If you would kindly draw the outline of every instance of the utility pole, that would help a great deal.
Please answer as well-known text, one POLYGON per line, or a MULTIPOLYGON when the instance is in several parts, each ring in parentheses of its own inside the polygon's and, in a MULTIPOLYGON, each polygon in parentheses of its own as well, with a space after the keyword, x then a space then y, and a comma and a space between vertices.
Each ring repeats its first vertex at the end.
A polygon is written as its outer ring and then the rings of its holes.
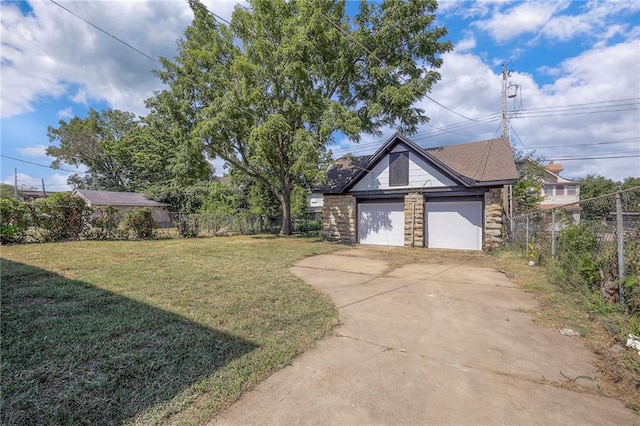
POLYGON ((42 183, 42 187, 43 197, 46 198, 46 193, 44 180, 42 177, 41 181, 42 183))
MULTIPOLYGON (((502 66, 502 88, 501 92, 502 120, 502 138, 511 145, 508 125, 507 106, 507 88, 508 78, 511 74, 511 70, 509 72, 504 64, 502 66)), ((508 198, 508 217, 509 221, 510 237, 513 238, 514 229, 513 210, 513 186, 508 184, 507 192, 503 191, 504 195, 508 198)))
POLYGON ((17 200, 18 198, 18 181, 17 172, 17 168, 15 168, 14 171, 14 196, 17 200))
POLYGON ((503 63, 502 68, 502 91, 501 95, 502 107, 502 138, 507 140, 509 139, 508 130, 507 107, 507 79, 510 74, 510 71, 507 71, 506 67, 503 63))

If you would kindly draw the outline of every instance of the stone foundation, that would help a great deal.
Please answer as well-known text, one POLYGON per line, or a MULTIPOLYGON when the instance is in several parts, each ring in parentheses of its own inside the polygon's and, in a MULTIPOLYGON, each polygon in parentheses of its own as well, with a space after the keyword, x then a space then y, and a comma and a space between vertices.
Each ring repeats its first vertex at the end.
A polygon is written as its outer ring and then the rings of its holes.
POLYGON ((322 214, 322 223, 325 237, 330 240, 339 241, 352 244, 356 244, 356 231, 357 227, 356 208, 356 201, 354 197, 350 195, 325 195, 322 214))

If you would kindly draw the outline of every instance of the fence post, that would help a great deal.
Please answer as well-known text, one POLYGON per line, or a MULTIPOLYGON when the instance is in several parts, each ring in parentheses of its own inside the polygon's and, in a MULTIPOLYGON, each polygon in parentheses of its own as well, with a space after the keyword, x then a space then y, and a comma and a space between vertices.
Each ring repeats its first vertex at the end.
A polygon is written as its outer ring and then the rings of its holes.
POLYGON ((525 251, 528 258, 529 252, 529 215, 527 215, 526 218, 526 246, 525 251))
POLYGON ((624 232, 623 215, 621 193, 617 191, 616 196, 616 211, 617 233, 618 269, 619 295, 620 303, 624 305, 624 285, 623 283, 625 274, 624 267, 624 232))
POLYGON ((552 232, 551 251, 552 259, 556 260, 555 259, 556 253, 556 234, 555 213, 555 209, 552 209, 552 232))

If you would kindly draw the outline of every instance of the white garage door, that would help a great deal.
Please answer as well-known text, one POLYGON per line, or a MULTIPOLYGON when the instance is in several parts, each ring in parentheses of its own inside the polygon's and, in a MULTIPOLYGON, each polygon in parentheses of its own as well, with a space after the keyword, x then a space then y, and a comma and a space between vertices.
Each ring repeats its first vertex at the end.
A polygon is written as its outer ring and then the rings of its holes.
POLYGON ((358 203, 359 214, 358 221, 358 235, 359 243, 366 244, 400 246, 404 245, 404 203, 358 203))
POLYGON ((426 238, 427 247, 436 248, 482 250, 482 201, 455 201, 451 202, 426 202, 427 217, 426 238))

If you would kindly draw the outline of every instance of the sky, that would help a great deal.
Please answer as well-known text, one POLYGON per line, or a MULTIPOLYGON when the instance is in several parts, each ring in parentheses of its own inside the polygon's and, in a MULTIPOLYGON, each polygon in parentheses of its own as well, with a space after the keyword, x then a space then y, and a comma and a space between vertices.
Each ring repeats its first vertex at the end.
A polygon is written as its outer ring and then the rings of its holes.
MULTIPOLYGON (((517 96, 507 101, 511 142, 520 150, 535 157, 563 164, 562 177, 575 180, 594 173, 616 180, 640 176, 640 1, 565 1, 561 0, 479 1, 442 0, 436 13, 437 25, 448 28, 446 39, 454 42, 454 51, 444 54, 440 80, 418 105, 431 120, 409 138, 424 148, 490 139, 501 135, 501 95, 503 66, 509 71, 508 83, 517 96)), ((155 58, 176 56, 176 42, 194 17, 184 0, 178 0, 1 1, 0 123, 1 143, 0 181, 13 184, 16 170, 19 188, 41 187, 43 180, 48 191, 69 190, 66 181, 74 167, 62 165, 64 170, 50 169, 52 160, 44 151, 50 144, 46 129, 76 116, 85 118, 89 110, 119 109, 146 116, 144 101, 163 86, 151 71, 161 68, 155 58), (96 28, 97 26, 138 50, 133 50, 96 28)), ((355 155, 372 154, 395 130, 384 128, 382 138, 364 134, 357 145, 338 135, 331 148, 336 158, 350 151, 355 155)), ((204 0, 206 7, 228 20, 237 1, 204 0)), ((218 176, 226 172, 220 162, 214 162, 218 176)), ((358 2, 349 2, 348 10, 355 10, 358 2)))

